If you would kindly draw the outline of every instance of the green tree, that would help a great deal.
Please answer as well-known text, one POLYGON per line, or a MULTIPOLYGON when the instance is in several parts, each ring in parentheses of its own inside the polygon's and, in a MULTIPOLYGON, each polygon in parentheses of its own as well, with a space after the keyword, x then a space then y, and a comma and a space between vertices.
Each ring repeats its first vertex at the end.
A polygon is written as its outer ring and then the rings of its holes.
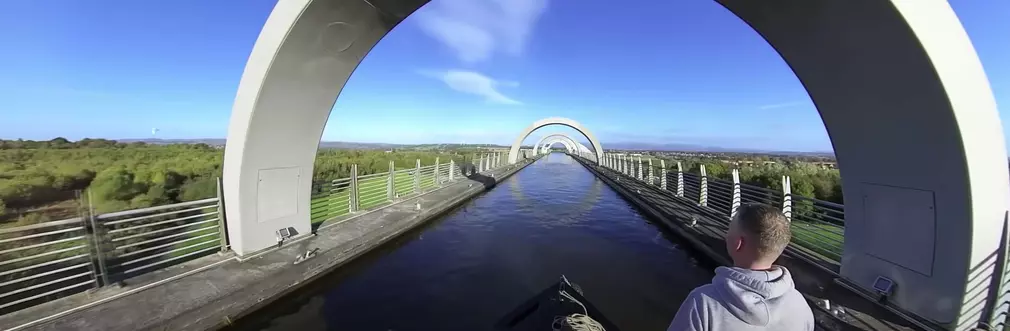
POLYGON ((197 200, 215 197, 217 193, 217 186, 215 178, 196 178, 188 181, 182 185, 181 189, 180 200, 183 201, 188 201, 197 200))

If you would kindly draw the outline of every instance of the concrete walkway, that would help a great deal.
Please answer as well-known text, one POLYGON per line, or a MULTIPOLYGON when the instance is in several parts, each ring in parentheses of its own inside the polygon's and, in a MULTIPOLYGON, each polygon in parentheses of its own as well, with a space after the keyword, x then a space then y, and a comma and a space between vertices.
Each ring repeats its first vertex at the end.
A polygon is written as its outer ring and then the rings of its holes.
POLYGON ((240 260, 229 254, 209 256, 133 279, 123 287, 103 289, 94 293, 82 293, 5 315, 0 317, 0 330, 202 330, 219 328, 299 287, 355 258, 481 194, 529 164, 523 163, 494 170, 486 175, 475 175, 419 196, 409 197, 384 208, 356 213, 343 218, 326 222, 317 230, 317 234, 295 239, 279 248, 240 260), (315 257, 294 265, 297 255, 316 249, 315 257))
MULTIPOLYGON (((732 264, 726 251, 723 237, 728 228, 729 219, 697 205, 696 203, 675 195, 675 193, 627 176, 607 168, 597 166, 587 160, 574 157, 584 166, 647 216, 662 224, 671 232, 688 243, 695 256, 706 257, 711 267, 732 264)), ((802 252, 790 247, 777 263, 788 268, 793 275, 798 288, 808 299, 820 329, 829 330, 869 330, 892 331, 921 329, 899 316, 839 285, 834 280, 839 277, 831 270, 837 270, 837 266, 812 264, 798 257, 802 252), (845 313, 841 319, 819 307, 815 303, 827 298, 832 304, 844 307, 845 313)))

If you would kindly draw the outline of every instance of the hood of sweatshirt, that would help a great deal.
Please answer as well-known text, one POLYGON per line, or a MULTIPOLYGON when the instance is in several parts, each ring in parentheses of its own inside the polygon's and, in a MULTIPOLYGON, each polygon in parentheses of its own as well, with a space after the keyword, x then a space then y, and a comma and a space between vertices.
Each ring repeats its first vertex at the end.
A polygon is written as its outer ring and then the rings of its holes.
POLYGON ((756 326, 767 326, 770 322, 771 318, 779 310, 784 308, 782 297, 795 287, 794 283, 788 270, 780 266, 775 266, 772 270, 760 271, 732 267, 720 267, 716 269, 716 273, 712 283, 719 293, 727 310, 742 321, 748 324, 756 326))

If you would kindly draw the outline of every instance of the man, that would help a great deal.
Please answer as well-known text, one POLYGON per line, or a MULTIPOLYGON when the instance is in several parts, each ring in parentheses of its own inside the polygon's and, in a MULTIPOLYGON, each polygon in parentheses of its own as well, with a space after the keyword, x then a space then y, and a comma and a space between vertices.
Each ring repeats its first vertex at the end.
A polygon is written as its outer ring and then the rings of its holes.
POLYGON ((814 329, 813 315, 803 296, 796 290, 789 272, 785 267, 773 265, 790 241, 790 223, 780 211, 770 206, 753 204, 741 206, 730 224, 725 240, 727 250, 733 261, 734 267, 718 267, 712 283, 694 289, 685 300, 670 325, 667 331, 780 330, 785 331, 798 330, 809 331, 814 329))

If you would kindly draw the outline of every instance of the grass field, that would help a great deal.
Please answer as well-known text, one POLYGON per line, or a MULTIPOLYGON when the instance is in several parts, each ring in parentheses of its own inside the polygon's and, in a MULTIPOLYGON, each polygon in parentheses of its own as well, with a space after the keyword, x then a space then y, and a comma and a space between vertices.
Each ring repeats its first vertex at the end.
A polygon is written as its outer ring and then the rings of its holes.
POLYGON ((840 262, 843 250, 844 228, 836 225, 821 223, 808 222, 794 219, 791 225, 793 243, 799 245, 827 258, 836 262, 840 262))

